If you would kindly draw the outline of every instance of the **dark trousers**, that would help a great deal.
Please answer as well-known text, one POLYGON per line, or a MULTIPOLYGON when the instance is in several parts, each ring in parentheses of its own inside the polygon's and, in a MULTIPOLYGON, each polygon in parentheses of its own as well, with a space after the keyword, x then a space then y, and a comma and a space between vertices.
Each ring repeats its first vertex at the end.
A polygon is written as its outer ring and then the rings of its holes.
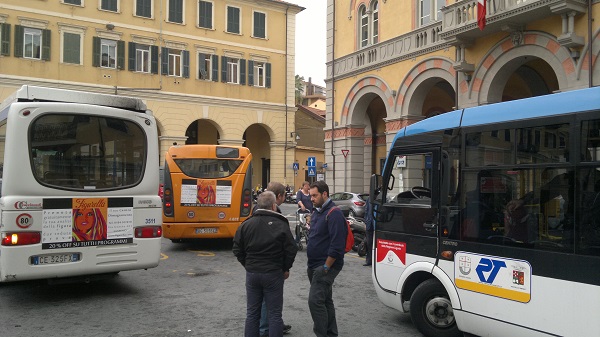
POLYGON ((317 337, 338 337, 338 332, 335 311, 332 295, 332 286, 335 279, 340 271, 336 269, 330 269, 326 274, 321 266, 315 269, 308 268, 307 272, 310 283, 310 287, 308 303, 313 322, 313 331, 317 337))
POLYGON ((266 302, 268 314, 269 326, 269 337, 281 337, 283 334, 283 323, 282 318, 283 296, 284 277, 282 271, 267 273, 253 273, 246 271, 247 310, 244 337, 259 337, 259 323, 261 315, 261 308, 263 300, 266 302))
POLYGON ((366 254, 366 264, 370 265, 371 263, 372 265, 372 259, 373 239, 373 231, 366 231, 366 239, 365 237, 366 243, 366 249, 367 247, 366 254))

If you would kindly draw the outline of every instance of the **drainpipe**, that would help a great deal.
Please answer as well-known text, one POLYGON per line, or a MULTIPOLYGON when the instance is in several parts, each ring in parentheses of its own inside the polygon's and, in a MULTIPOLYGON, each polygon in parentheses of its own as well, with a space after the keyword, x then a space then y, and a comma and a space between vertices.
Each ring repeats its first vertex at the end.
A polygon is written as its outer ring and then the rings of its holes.
POLYGON ((593 44, 592 46, 593 41, 592 36, 592 20, 593 22, 592 13, 592 0, 587 0, 588 6, 588 60, 588 75, 589 87, 593 87, 593 71, 592 64, 593 66, 592 60, 593 44))
POLYGON ((287 89, 288 83, 288 14, 289 6, 287 6, 285 16, 285 45, 286 43, 285 52, 285 93, 284 97, 285 101, 285 125, 284 160, 284 185, 288 184, 287 183, 287 160, 288 140, 287 142, 288 136, 288 102, 287 104, 288 96, 288 87, 287 89))
POLYGON ((331 152, 333 163, 332 167, 333 167, 332 177, 333 183, 332 185, 333 189, 330 193, 335 193, 335 178, 336 166, 334 146, 334 132, 335 124, 334 119, 335 113, 335 35, 336 27, 335 22, 336 16, 335 5, 335 1, 336 0, 332 1, 333 5, 333 11, 332 15, 333 19, 332 26, 333 27, 332 32, 332 75, 331 79, 332 87, 332 103, 331 132, 331 152))

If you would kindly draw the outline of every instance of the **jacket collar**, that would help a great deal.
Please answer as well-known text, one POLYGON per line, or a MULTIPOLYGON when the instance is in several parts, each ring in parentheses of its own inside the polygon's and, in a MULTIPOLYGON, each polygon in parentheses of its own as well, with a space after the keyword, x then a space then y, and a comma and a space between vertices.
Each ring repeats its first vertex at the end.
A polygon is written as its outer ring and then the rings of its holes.
POLYGON ((254 212, 253 216, 273 216, 286 221, 287 222, 288 220, 281 214, 275 211, 264 209, 257 209, 256 212, 254 212))

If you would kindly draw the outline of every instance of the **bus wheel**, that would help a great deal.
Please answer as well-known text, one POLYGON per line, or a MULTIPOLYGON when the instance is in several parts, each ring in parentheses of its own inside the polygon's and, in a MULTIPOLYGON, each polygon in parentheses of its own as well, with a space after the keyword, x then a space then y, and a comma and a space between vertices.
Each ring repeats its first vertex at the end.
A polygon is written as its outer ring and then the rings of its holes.
POLYGON ((450 300, 442 284, 437 279, 429 279, 420 284, 413 293, 410 300, 410 312, 413 323, 422 334, 428 337, 456 337, 463 335, 458 329, 450 300))

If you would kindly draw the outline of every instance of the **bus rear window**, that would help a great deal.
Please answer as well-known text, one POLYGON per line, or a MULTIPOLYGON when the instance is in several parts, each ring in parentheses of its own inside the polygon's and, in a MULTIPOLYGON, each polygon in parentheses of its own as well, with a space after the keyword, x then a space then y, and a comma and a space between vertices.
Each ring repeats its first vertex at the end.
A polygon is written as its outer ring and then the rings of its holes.
POLYGON ((48 186, 76 190, 88 190, 121 188, 137 184, 141 180, 145 163, 147 150, 145 133, 138 125, 130 121, 120 119, 96 116, 61 114, 46 114, 36 119, 29 130, 29 140, 30 154, 34 175, 39 182, 48 186))
POLYGON ((189 177, 207 179, 224 178, 230 176, 236 171, 243 161, 241 160, 224 159, 204 158, 196 158, 192 159, 173 159, 182 172, 189 177))

